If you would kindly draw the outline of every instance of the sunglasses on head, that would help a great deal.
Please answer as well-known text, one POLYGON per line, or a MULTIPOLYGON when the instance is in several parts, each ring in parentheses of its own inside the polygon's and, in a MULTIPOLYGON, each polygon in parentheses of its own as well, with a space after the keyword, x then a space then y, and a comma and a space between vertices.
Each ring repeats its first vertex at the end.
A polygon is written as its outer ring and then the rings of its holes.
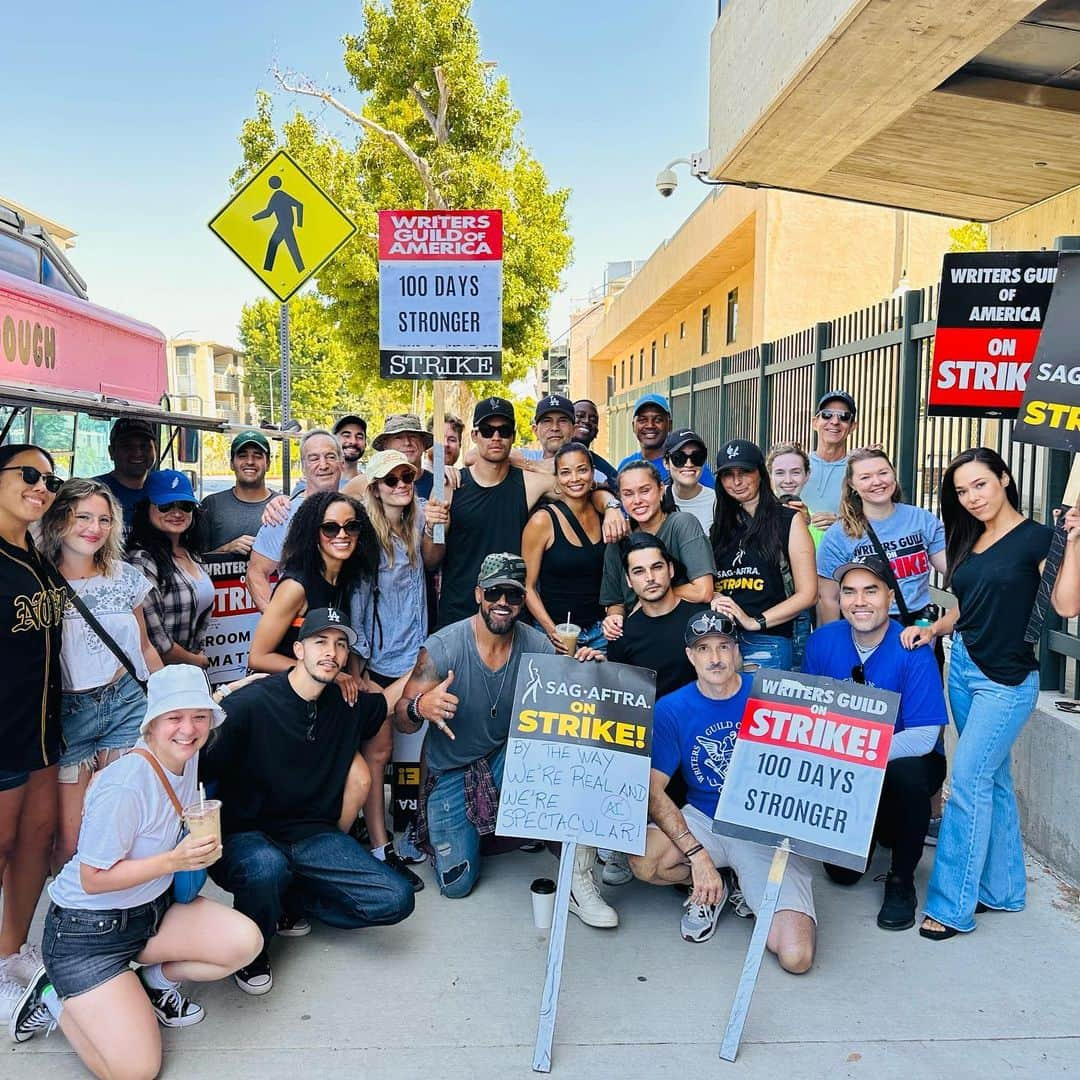
POLYGON ((482 422, 477 425, 477 429, 480 435, 487 440, 497 436, 504 439, 512 439, 515 434, 515 428, 511 425, 496 425, 482 422))
POLYGON ((351 537, 358 537, 362 530, 362 523, 354 518, 344 523, 325 521, 319 525, 319 532, 328 539, 336 539, 342 532, 351 537))
POLYGON ((837 410, 825 409, 820 411, 818 415, 826 421, 836 419, 845 423, 852 421, 854 418, 854 414, 847 410, 837 410))
POLYGON ((157 504, 157 508, 160 513, 165 514, 175 511, 190 514, 194 513, 197 506, 195 502, 184 500, 180 500, 162 504, 157 504))
POLYGON ((494 604, 503 596, 509 604, 513 606, 522 604, 524 599, 524 590, 513 586, 496 585, 484 588, 483 597, 486 602, 494 604))
POLYGON ((683 467, 688 463, 696 468, 704 465, 707 459, 707 451, 704 449, 695 449, 690 451, 676 450, 671 452, 669 456, 672 463, 675 467, 683 467))
POLYGON ((394 488, 402 484, 411 485, 415 479, 415 474, 410 470, 403 470, 380 478, 380 482, 385 486, 389 488, 394 488))
POLYGON ((21 466, 12 466, 0 468, 0 471, 20 471, 23 482, 27 485, 32 487, 42 480, 47 491, 55 494, 63 484, 63 479, 54 473, 45 473, 33 466, 25 465, 21 466))

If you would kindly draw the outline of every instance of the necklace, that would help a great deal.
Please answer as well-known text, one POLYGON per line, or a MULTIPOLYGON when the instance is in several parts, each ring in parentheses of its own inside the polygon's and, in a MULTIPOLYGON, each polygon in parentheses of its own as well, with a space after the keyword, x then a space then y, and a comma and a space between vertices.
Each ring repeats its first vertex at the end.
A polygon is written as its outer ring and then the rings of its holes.
MULTIPOLYGON (((483 684, 490 706, 490 717, 493 721, 497 716, 497 706, 505 685, 506 678, 511 662, 516 632, 516 624, 512 632, 510 649, 507 655, 506 661, 503 667, 503 672, 498 691, 493 700, 490 694, 488 687, 487 679, 483 680, 483 684)), ((493 672, 486 672, 490 676, 494 674, 493 672)))

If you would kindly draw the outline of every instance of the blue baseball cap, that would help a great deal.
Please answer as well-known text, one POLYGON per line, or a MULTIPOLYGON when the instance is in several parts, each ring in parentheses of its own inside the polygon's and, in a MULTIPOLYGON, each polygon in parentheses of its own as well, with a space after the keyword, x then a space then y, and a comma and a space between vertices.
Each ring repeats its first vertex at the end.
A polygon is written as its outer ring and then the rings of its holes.
POLYGON ((176 470, 167 469, 151 472, 147 479, 144 490, 146 496, 151 503, 158 506, 180 501, 198 502, 186 474, 176 470))
POLYGON ((657 407, 670 416, 671 412, 667 399, 663 396, 658 394, 646 394, 639 399, 635 405, 632 416, 636 417, 639 412, 645 407, 651 405, 657 407))

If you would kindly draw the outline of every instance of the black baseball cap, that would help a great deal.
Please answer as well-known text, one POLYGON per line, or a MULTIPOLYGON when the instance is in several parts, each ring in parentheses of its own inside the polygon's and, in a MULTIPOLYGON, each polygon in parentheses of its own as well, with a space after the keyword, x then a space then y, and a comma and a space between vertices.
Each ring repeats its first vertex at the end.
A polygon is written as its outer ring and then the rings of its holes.
POLYGON ((833 573, 833 578, 838 584, 842 582, 847 573, 857 569, 865 570, 875 576, 892 589, 889 572, 885 564, 879 557, 872 555, 862 557, 850 560, 839 566, 833 573))
POLYGON ((367 423, 363 418, 356 414, 347 414, 336 421, 331 431, 336 435, 343 426, 351 425, 360 427, 366 436, 367 432, 367 423))
POLYGON ((504 398, 491 396, 480 400, 475 407, 472 420, 472 427, 475 428, 481 421, 495 417, 501 417, 514 423, 516 419, 513 404, 504 398))
POLYGON ((705 441, 695 432, 688 428, 681 428, 670 433, 664 443, 663 452, 666 456, 688 444, 695 443, 700 445, 703 449, 707 449, 705 441))
POLYGON ((156 446, 158 442, 158 433, 156 427, 146 420, 140 418, 122 417, 115 422, 110 432, 109 443, 110 447, 123 437, 136 436, 145 437, 151 440, 156 446))
POLYGON ((854 398, 846 391, 838 390, 828 392, 821 397, 818 403, 816 412, 820 413, 830 401, 841 401, 851 413, 853 418, 856 416, 857 410, 854 398))
POLYGON ((764 468, 765 460, 761 450, 757 445, 747 440, 739 439, 734 439, 729 441, 718 450, 716 464, 717 472, 732 468, 742 468, 748 470, 758 470, 764 468))
POLYGON ((533 423, 537 423, 543 416, 549 413, 558 413, 565 416, 573 421, 575 417, 573 404, 565 395, 551 394, 538 400, 535 409, 533 423))
POLYGON ((305 616, 298 633, 297 640, 301 641, 328 628, 342 631, 345 635, 350 648, 358 642, 358 636, 345 613, 334 607, 324 607, 310 610, 305 616))

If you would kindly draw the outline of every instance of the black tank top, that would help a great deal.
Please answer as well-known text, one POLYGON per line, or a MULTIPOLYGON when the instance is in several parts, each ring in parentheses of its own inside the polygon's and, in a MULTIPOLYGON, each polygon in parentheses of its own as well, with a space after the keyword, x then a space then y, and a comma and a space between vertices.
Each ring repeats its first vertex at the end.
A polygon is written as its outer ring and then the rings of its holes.
POLYGON ((438 629, 475 614, 477 610, 474 592, 481 563, 488 554, 502 552, 520 554, 522 532, 529 515, 523 471, 512 466, 503 481, 491 487, 478 485, 467 468, 462 470, 460 487, 453 494, 450 511, 451 518, 442 570, 442 586, 439 602, 438 629))
POLYGON ((295 659, 292 646, 297 641, 299 630, 307 611, 325 607, 334 607, 347 610, 346 598, 339 586, 329 584, 320 574, 314 581, 308 582, 293 574, 287 574, 278 581, 295 580, 303 587, 306 599, 306 607, 303 613, 295 618, 275 651, 291 659, 295 659))
MULTIPOLYGON (((740 532, 724 546, 714 549, 716 567, 716 591, 731 596, 747 614, 755 617, 786 599, 788 594, 780 561, 770 561, 756 544, 746 544, 740 532)), ((786 507, 780 507, 785 554, 792 519, 797 512, 786 507)), ((791 637, 794 623, 790 620, 775 626, 769 625, 764 632, 780 637, 791 637)))
POLYGON ((562 504, 556 503, 542 507, 551 519, 554 536, 554 544, 544 552, 536 589, 548 613, 557 625, 565 620, 567 610, 571 613, 571 621, 584 630, 592 626, 603 617, 604 612, 599 602, 599 596, 604 561, 605 545, 602 539, 593 543, 571 510, 562 504), (569 542, 560 524, 560 517, 568 523, 578 540, 580 547, 569 542))

